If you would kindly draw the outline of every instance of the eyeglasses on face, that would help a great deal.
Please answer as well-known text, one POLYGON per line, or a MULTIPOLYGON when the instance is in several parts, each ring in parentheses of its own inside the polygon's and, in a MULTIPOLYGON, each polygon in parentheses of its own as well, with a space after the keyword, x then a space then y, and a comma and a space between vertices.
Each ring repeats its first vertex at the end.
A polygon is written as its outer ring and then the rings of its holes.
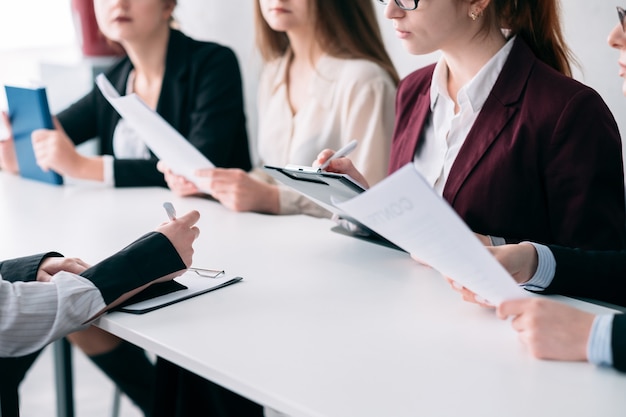
POLYGON ((620 24, 622 25, 622 28, 625 32, 626 30, 626 10, 623 8, 618 6, 617 9, 618 16, 620 24))
MULTIPOLYGON (((418 7, 419 0, 395 0, 395 2, 399 8, 403 9, 404 10, 414 10, 418 7)), ((389 2, 389 0, 378 0, 378 2, 386 6, 389 2)))

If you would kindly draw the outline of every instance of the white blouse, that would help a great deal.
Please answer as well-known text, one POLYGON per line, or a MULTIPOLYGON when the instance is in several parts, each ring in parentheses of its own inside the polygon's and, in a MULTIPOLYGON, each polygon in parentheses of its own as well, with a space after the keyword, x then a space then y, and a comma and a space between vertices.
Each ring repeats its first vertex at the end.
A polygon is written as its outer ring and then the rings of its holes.
MULTIPOLYGON (((286 82, 288 68, 289 54, 265 65, 260 81, 258 97, 259 128, 258 138, 258 150, 262 165, 266 164, 280 166, 291 164, 310 166, 320 152, 327 147, 336 150, 356 138, 359 143, 356 149, 349 157, 371 186, 386 177, 395 113, 395 100, 396 88, 389 74, 381 67, 373 62, 361 59, 342 59, 325 55, 318 60, 315 74, 308 88, 308 99, 294 116, 290 107, 286 82)), ((303 213, 320 217, 329 217, 330 213, 294 191, 280 186, 280 206, 281 214, 303 213)), ((276 182, 257 168, 252 174, 269 183, 276 182)))

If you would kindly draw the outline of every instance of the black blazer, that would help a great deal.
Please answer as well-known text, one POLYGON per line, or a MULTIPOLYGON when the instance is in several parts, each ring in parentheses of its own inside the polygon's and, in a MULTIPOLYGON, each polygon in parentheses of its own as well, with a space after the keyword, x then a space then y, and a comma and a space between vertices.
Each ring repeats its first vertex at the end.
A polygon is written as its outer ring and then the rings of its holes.
POLYGON ((626 373, 626 315, 622 314, 614 316, 612 332, 612 342, 613 362, 613 366, 618 370, 626 373))
MULTIPOLYGON (((126 292, 139 287, 160 277, 182 269, 186 267, 173 245, 162 233, 152 232, 145 235, 117 253, 88 269, 80 275, 92 281, 101 292, 106 304, 110 303, 126 292)), ((0 415, 19 415, 19 401, 18 388, 26 373, 41 351, 37 351, 26 356, 13 358, 0 358, 0 415)), ((55 252, 18 258, 0 262, 0 273, 3 279, 11 282, 24 281, 35 281, 40 264, 46 258, 52 256, 63 256, 55 252)))
POLYGON ((61 257, 62 255, 55 252, 50 252, 46 254, 40 254, 2 261, 0 261, 0 274, 3 280, 11 282, 26 281, 36 281, 37 276, 37 272, 42 261, 48 257, 61 257))
MULTIPOLYGON (((591 251, 553 246, 548 246, 554 255, 557 264, 553 281, 546 289, 544 293, 556 293, 569 296, 589 298, 622 306, 626 306, 626 294, 624 281, 626 277, 626 251, 591 251)), ((620 314, 614 317, 612 333, 612 347, 614 368, 626 372, 626 315, 620 314)))
MULTIPOLYGON (((217 166, 249 170, 251 166, 245 118, 241 77, 238 62, 233 52, 229 48, 213 43, 196 41, 175 30, 171 30, 167 50, 164 76, 156 111, 217 166)), ((76 145, 95 137, 100 137, 100 154, 113 156, 113 133, 120 118, 95 85, 92 91, 57 116, 65 131, 76 145)), ((166 186, 163 175, 156 170, 157 159, 153 154, 150 160, 128 160, 116 159, 114 163, 115 186, 166 186)), ((104 73, 121 95, 125 95, 127 79, 134 66, 126 56, 104 73)))

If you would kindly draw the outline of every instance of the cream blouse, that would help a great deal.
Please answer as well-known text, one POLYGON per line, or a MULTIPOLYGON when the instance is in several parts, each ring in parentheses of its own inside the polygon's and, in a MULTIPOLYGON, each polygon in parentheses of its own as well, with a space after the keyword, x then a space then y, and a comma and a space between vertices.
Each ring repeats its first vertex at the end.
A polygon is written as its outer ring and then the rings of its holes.
MULTIPOLYGON (((258 132, 258 152, 262 164, 281 166, 293 164, 310 166, 320 152, 327 147, 336 150, 355 138, 360 143, 349 157, 371 186, 386 177, 395 113, 395 98, 396 88, 390 76, 384 69, 373 62, 361 59, 343 59, 324 55, 317 61, 316 72, 309 86, 308 99, 294 116, 291 111, 286 84, 289 54, 267 64, 263 71, 259 85, 258 102, 259 125, 258 132)), ((280 185, 280 214, 303 213, 320 217, 329 217, 330 213, 291 189, 280 185)), ((269 183, 274 183, 273 179, 257 168, 252 175, 269 183)))

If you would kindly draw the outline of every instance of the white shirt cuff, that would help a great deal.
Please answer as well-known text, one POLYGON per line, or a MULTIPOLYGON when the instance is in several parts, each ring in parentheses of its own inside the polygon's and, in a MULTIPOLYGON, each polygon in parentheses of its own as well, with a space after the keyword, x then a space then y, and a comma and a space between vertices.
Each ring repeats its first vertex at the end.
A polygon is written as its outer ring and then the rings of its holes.
POLYGON ((533 245, 538 255, 538 263, 536 272, 530 280, 525 283, 520 285, 529 290, 536 291, 543 291, 550 285, 554 277, 556 266, 556 261, 553 254, 547 246, 531 242, 520 242, 523 243, 527 243, 533 245))
POLYGON ((612 328, 614 315, 597 315, 594 320, 589 337, 587 352, 588 361, 596 365, 603 366, 613 366, 612 341, 612 328))
POLYGON ((108 186, 113 187, 115 186, 114 179, 114 157, 110 155, 102 155, 103 163, 103 181, 104 185, 108 186))

